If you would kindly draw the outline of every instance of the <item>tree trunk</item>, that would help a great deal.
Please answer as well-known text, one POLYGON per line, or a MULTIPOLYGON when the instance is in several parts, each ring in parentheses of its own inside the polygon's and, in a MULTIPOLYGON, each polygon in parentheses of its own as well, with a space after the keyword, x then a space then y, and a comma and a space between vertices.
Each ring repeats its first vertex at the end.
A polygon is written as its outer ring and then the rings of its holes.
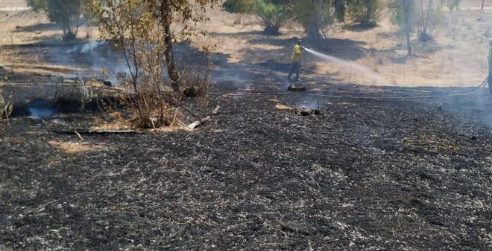
POLYGON ((411 40, 411 29, 410 16, 411 2, 409 2, 413 0, 403 0, 403 13, 405 26, 405 30, 407 45, 407 49, 408 55, 409 57, 412 53, 411 40))
POLYGON ((165 38, 164 42, 166 46, 165 54, 165 58, 169 77, 171 84, 171 86, 174 92, 180 92, 180 77, 179 72, 176 65, 175 60, 172 44, 172 37, 170 27, 168 24, 164 29, 165 31, 165 38))
POLYGON ((407 26, 406 30, 406 34, 407 48, 407 54, 408 56, 412 55, 411 39, 410 38, 410 31, 407 26))
POLYGON ((169 1, 162 1, 160 8, 160 12, 161 24, 164 31, 165 38, 164 39, 164 43, 166 47, 165 54, 165 60, 171 85, 174 92, 181 92, 180 87, 181 83, 179 72, 177 67, 175 61, 172 44, 172 36, 170 26, 172 22, 172 14, 169 1))
POLYGON ((320 28, 318 23, 316 22, 318 21, 315 21, 308 26, 310 27, 306 27, 306 32, 309 39, 313 41, 318 41, 322 39, 322 35, 320 33, 320 28))
POLYGON ((481 9, 482 11, 484 8, 484 6, 485 0, 482 0, 481 9))

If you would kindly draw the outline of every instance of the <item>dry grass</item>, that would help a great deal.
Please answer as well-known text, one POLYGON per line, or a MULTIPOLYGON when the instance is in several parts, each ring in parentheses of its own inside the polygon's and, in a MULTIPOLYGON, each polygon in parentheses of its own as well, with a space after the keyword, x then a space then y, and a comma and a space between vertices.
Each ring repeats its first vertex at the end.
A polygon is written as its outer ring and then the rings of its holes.
POLYGON ((55 96, 54 98, 57 103, 62 104, 75 104, 80 105, 82 110, 86 104, 92 100, 93 96, 93 89, 89 86, 79 77, 79 78, 72 82, 66 83, 62 81, 56 85, 55 96))
POLYGON ((11 103, 4 99, 1 88, 2 83, 0 83, 0 126, 4 121, 8 121, 9 117, 13 110, 13 106, 11 103))
POLYGON ((13 110, 13 104, 12 104, 3 98, 2 91, 1 86, 2 88, 2 84, 0 81, 0 138, 4 137, 3 136, 4 129, 5 123, 8 123, 9 117, 13 110))
MULTIPOLYGON (((416 56, 406 57, 406 50, 402 35, 398 32, 398 28, 391 22, 389 13, 384 13, 378 27, 365 31, 355 31, 345 30, 335 27, 336 32, 332 37, 360 42, 362 50, 366 51, 366 56, 355 60, 355 62, 368 68, 375 72, 381 78, 370 78, 352 68, 324 62, 316 61, 310 58, 305 60, 304 65, 305 69, 313 70, 328 77, 334 76, 344 82, 354 82, 359 84, 380 85, 422 86, 472 86, 477 85, 485 78, 487 66, 486 56, 488 49, 487 41, 490 36, 490 28, 492 4, 487 4, 484 11, 480 10, 481 1, 480 0, 462 1, 460 10, 451 12, 446 9, 440 26, 436 30, 434 42, 425 44, 418 43, 416 37, 412 38, 414 52, 416 56), (466 70, 462 67, 467 64, 466 70)), ((223 13, 218 14, 216 9, 211 15, 212 21, 201 28, 213 34, 207 37, 193 40, 193 45, 197 47, 210 42, 219 45, 214 51, 229 55, 228 62, 233 63, 256 63, 271 60, 277 62, 288 63, 289 46, 288 39, 303 33, 301 28, 294 26, 287 27, 282 30, 283 34, 278 37, 266 37, 260 34, 261 28, 254 18, 243 14, 240 24, 231 24, 238 17, 231 14, 223 13)), ((331 45, 329 54, 344 59, 349 58, 360 52, 347 50, 345 43, 331 45)))
MULTIPOLYGON (((355 62, 368 68, 380 75, 381 79, 371 79, 356 70, 338 65, 319 61, 309 58, 303 63, 308 68, 328 77, 335 77, 342 82, 352 82, 363 84, 414 86, 473 86, 482 81, 487 70, 486 54, 488 49, 487 42, 491 34, 489 24, 491 20, 492 5, 487 3, 484 11, 480 10, 481 0, 462 1, 460 10, 451 12, 445 10, 441 25, 436 31, 434 42, 426 44, 413 43, 415 55, 407 58, 403 37, 398 31, 398 27, 392 24, 388 13, 384 13, 378 27, 365 31, 351 31, 335 27, 334 39, 346 39, 360 43, 360 48, 347 49, 345 44, 330 44, 329 54, 345 59, 351 58, 362 50, 366 52, 365 56, 355 59, 355 62)), ((290 50, 289 38, 302 36, 302 29, 294 25, 286 26, 279 37, 266 37, 261 34, 262 27, 254 16, 225 13, 218 9, 208 10, 211 21, 198 26, 194 31, 204 31, 209 35, 190 38, 191 45, 196 48, 215 45, 211 51, 227 55, 227 63, 240 63, 251 64, 265 62, 271 59, 275 62, 288 63, 290 50)), ((49 27, 49 23, 45 15, 29 12, 21 12, 1 19, 2 23, 0 30, 4 36, 0 37, 0 45, 18 45, 40 41, 53 41, 62 34, 56 27, 40 29, 36 27, 49 27)), ((63 67, 54 66, 50 69, 40 67, 43 63, 41 57, 20 57, 12 46, 9 50, 0 49, 0 60, 20 71, 46 73, 63 71, 63 67)), ((98 31, 89 27, 82 27, 81 37, 88 34, 93 40, 98 38, 98 31)), ((174 30, 180 30, 177 24, 174 30)))
POLYGON ((52 141, 48 141, 48 144, 53 147, 59 150, 64 154, 68 154, 68 155, 84 153, 90 152, 101 151, 106 151, 110 149, 105 145, 99 144, 94 144, 75 142, 68 142, 52 141))

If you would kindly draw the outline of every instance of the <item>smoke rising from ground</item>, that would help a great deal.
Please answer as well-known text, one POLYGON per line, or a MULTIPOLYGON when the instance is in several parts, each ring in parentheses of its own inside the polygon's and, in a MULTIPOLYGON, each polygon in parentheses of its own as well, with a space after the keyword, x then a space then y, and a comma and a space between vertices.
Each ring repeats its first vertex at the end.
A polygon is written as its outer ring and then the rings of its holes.
POLYGON ((122 54, 116 51, 108 44, 104 41, 91 41, 87 43, 75 45, 65 51, 54 57, 54 61, 59 64, 65 65, 76 64, 82 64, 90 68, 89 75, 97 79, 110 81, 113 84, 121 84, 117 75, 130 76, 128 66, 122 54))

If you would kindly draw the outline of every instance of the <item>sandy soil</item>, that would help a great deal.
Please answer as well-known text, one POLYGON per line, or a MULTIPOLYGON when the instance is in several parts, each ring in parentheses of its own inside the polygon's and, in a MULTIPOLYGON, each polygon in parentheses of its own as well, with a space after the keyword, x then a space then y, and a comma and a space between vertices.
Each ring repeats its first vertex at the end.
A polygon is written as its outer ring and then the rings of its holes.
MULTIPOLYGON (((371 85, 422 86, 477 86, 485 79, 487 68, 488 41, 490 36, 491 10, 489 6, 483 11, 479 10, 480 1, 467 1, 459 11, 445 11, 440 25, 435 31, 435 41, 424 44, 418 42, 413 37, 414 56, 406 57, 405 45, 401 43, 403 38, 386 13, 383 17, 378 27, 363 31, 351 31, 338 26, 334 28, 333 39, 323 44, 306 44, 312 48, 325 48, 325 53, 364 66, 375 73, 366 74, 353 64, 343 65, 322 61, 306 54, 304 62, 305 75, 314 74, 318 77, 324 77, 329 81, 341 83, 346 82, 371 85)), ((218 70, 228 68, 226 76, 218 74, 216 81, 227 80, 246 81, 249 73, 243 71, 244 65, 273 63, 278 64, 288 64, 292 37, 303 37, 301 28, 290 25, 286 26, 279 37, 262 36, 258 20, 252 16, 236 14, 229 14, 215 9, 208 11, 212 21, 200 25, 199 30, 205 30, 209 35, 192 38, 192 45, 197 48, 207 45, 218 55, 214 63, 218 70)), ((18 46, 32 42, 55 43, 60 39, 61 33, 56 26, 49 24, 44 15, 28 12, 0 12, 0 29, 5 36, 0 37, 0 46, 4 46, 0 53, 0 64, 14 66, 22 63, 43 64, 50 55, 59 55, 61 51, 46 49, 41 46, 30 49, 28 57, 23 56, 18 46)), ((79 35, 81 38, 89 37, 96 40, 98 32, 96 28, 83 26, 79 35)), ((54 68, 70 67, 77 67, 77 60, 62 63, 48 59, 54 68)), ((270 69, 265 69, 281 77, 285 76, 287 69, 270 69)), ((18 71, 28 71, 23 67, 19 67, 18 71)), ((178 25, 175 30, 180 31, 178 25)))
POLYGON ((0 11, 16 11, 29 9, 25 0, 3 0, 1 1, 0 2, 0 11))
MULTIPOLYGON (((338 26, 334 28, 333 39, 325 44, 306 44, 312 48, 328 48, 324 51, 330 55, 354 62, 366 67, 375 72, 378 77, 366 74, 352 64, 343 65, 321 61, 307 55, 304 61, 304 68, 323 75, 328 79, 334 78, 343 82, 352 82, 360 84, 368 84, 406 86, 477 86, 485 79, 487 70, 488 41, 491 35, 490 30, 490 25, 492 21, 490 14, 492 10, 490 6, 481 11, 479 1, 465 1, 459 11, 445 12, 442 18, 441 23, 434 33, 436 40, 422 45, 413 37, 414 56, 406 57, 406 48, 402 41, 403 37, 390 19, 388 13, 384 14, 379 26, 371 30, 359 31, 351 31, 338 26)), ((241 62, 251 64, 261 62, 272 61, 280 63, 289 63, 290 46, 292 46, 292 37, 303 37, 302 30, 294 26, 287 27, 282 30, 283 34, 278 37, 266 37, 261 34, 261 28, 252 16, 224 14, 215 10, 211 22, 207 24, 205 29, 209 32, 209 37, 195 40, 197 46, 208 43, 216 45, 215 51, 228 55, 228 63, 234 63, 241 62), (220 15, 221 19, 214 18, 220 15)))

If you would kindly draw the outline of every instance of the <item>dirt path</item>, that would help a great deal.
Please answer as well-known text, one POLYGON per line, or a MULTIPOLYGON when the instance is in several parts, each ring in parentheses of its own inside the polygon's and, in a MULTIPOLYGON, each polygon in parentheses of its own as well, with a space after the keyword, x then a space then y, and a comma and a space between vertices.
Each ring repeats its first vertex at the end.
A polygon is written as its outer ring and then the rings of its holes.
POLYGON ((20 11, 29 9, 25 0, 1 0, 0 3, 0 11, 20 11))

